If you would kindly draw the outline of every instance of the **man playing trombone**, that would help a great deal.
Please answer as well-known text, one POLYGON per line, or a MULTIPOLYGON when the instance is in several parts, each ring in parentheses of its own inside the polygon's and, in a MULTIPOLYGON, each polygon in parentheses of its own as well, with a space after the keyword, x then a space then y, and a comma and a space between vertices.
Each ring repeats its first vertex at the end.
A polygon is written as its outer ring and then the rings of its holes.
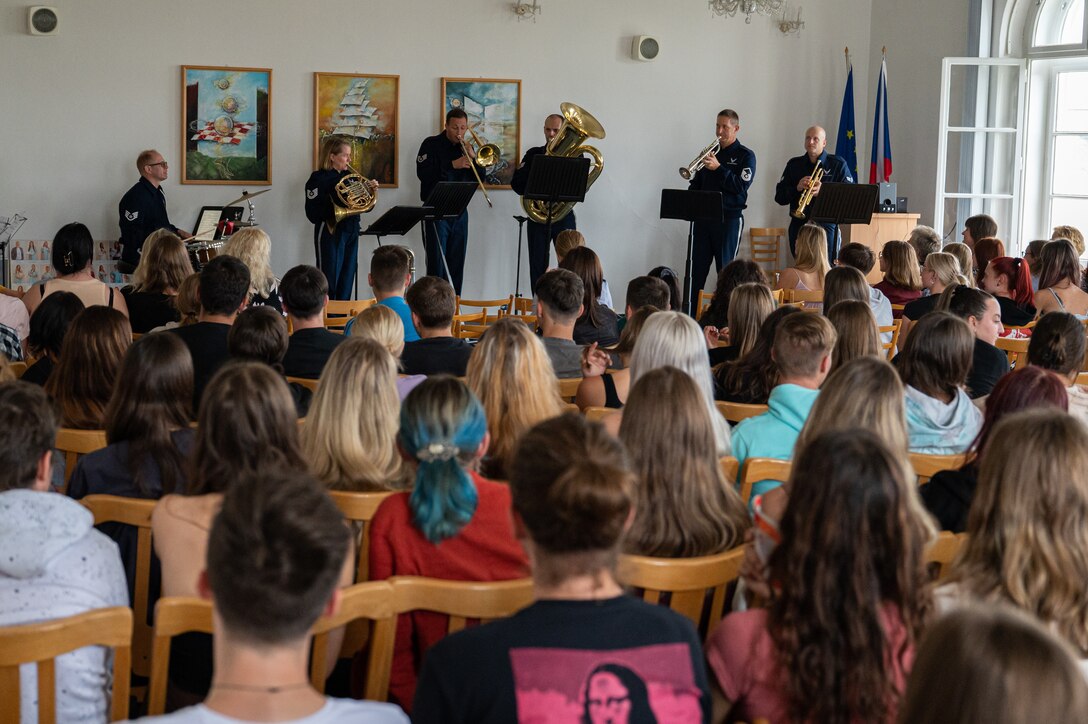
MULTIPOLYGON (((446 114, 445 125, 443 132, 422 141, 416 161, 416 172, 421 184, 420 199, 425 201, 438 182, 478 182, 474 172, 475 152, 471 145, 463 142, 468 129, 467 113, 459 108, 453 108, 446 114)), ((448 278, 458 295, 461 293, 468 238, 468 213, 467 208, 458 218, 424 223, 424 239, 426 255, 426 275, 448 278), (448 275, 443 268, 443 253, 448 267, 448 275)))
MULTIPOLYGON (((776 187, 775 201, 780 205, 789 205, 791 218, 788 235, 791 255, 795 255, 795 244, 798 231, 806 223, 811 204, 806 207, 803 214, 795 214, 804 196, 810 200, 819 194, 822 182, 856 183, 845 159, 826 153, 826 131, 818 125, 807 129, 805 133, 805 154, 789 160, 776 187), (806 193, 811 188, 811 193, 806 193)), ((837 259, 838 247, 838 227, 834 224, 820 223, 827 233, 828 260, 837 259)))
POLYGON ((691 297, 688 301, 692 316, 698 317, 695 301, 699 292, 704 286, 712 259, 718 272, 736 256, 744 226, 743 211, 746 207, 748 190, 754 178, 756 163, 755 154, 736 139, 740 127, 738 114, 733 109, 724 109, 716 117, 716 141, 705 149, 705 154, 681 171, 681 175, 690 179, 689 190, 716 191, 722 194, 724 222, 695 221, 694 230, 692 265, 691 297))

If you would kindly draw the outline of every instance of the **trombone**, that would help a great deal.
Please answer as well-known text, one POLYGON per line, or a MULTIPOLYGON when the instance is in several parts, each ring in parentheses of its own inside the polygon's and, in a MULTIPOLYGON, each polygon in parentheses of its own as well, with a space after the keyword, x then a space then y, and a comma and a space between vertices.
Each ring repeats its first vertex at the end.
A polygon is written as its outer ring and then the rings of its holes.
POLYGON ((817 161, 812 173, 809 178, 809 183, 802 195, 800 199, 797 208, 790 214, 794 219, 804 220, 806 217, 806 208, 811 201, 814 194, 814 189, 821 181, 825 173, 825 169, 821 168, 821 161, 817 161))
POLYGON ((483 144, 475 132, 470 127, 468 131, 479 150, 474 155, 470 151, 470 145, 461 137, 460 142, 465 157, 470 159, 470 167, 478 183, 480 189, 489 207, 493 209, 493 204, 488 194, 481 178, 476 168, 477 164, 485 168, 492 166, 498 161, 500 153, 498 146, 494 144, 483 144))
POLYGON ((716 154, 720 149, 720 140, 716 137, 715 140, 701 151, 687 166, 679 169, 679 173, 685 180, 689 180, 700 170, 705 166, 705 158, 710 154, 716 154))

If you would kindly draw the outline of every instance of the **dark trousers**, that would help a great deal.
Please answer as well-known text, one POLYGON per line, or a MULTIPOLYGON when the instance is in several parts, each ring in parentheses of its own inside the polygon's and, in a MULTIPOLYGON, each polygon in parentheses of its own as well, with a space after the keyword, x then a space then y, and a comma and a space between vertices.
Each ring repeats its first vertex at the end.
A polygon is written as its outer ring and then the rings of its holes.
POLYGON ((551 234, 549 238, 547 224, 539 224, 530 220, 527 225, 528 252, 531 290, 534 296, 537 282, 546 271, 549 266, 551 246, 556 236, 562 231, 570 229, 576 229, 576 221, 574 211, 560 220, 551 222, 551 234))
POLYGON ((336 300, 348 300, 353 298, 355 277, 358 263, 358 235, 354 231, 331 234, 321 225, 318 266, 327 278, 330 298, 336 300))
MULTIPOLYGON (((819 225, 824 229, 827 235, 827 240, 828 262, 833 266, 838 254, 840 240, 838 227, 834 224, 830 224, 820 223, 819 225)), ((791 221, 788 231, 789 243, 791 254, 796 259, 796 240, 798 232, 807 222, 803 220, 796 219, 791 217, 791 221)))
POLYGON ((427 276, 438 276, 449 280, 455 290, 456 294, 460 295, 462 290, 463 272, 467 250, 468 232, 468 216, 465 210, 457 219, 428 222, 424 224, 425 236, 426 270, 427 276), (443 268, 442 257, 444 253, 449 272, 443 268))
POLYGON ((699 292, 704 287, 712 259, 717 273, 736 257, 744 226, 743 217, 726 218, 724 223, 706 222, 696 222, 694 228, 692 263, 691 296, 689 303, 689 309, 693 317, 698 317, 697 301, 699 292))

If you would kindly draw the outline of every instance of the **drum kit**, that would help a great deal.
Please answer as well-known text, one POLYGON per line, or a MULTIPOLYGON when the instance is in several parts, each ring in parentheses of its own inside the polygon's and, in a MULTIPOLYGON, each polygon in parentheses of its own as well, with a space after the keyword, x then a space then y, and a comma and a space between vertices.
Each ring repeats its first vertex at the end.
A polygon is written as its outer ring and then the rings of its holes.
POLYGON ((222 254, 227 240, 236 229, 257 226, 254 216, 254 206, 251 199, 272 190, 266 189, 258 192, 252 193, 246 191, 238 198, 233 200, 224 206, 224 211, 238 203, 244 201, 248 204, 249 213, 247 221, 233 221, 221 219, 217 225, 213 239, 203 239, 195 237, 187 243, 187 248, 194 271, 199 271, 202 267, 213 259, 222 254))

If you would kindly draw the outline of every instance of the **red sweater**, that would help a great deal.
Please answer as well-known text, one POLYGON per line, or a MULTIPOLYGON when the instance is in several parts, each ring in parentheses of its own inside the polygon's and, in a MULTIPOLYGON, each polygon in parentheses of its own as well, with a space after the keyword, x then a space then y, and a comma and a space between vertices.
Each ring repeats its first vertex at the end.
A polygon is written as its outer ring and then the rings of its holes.
MULTIPOLYGON (((526 554, 514 535, 511 514, 511 493, 506 485, 487 480, 471 473, 478 495, 478 506, 471 520, 457 535, 435 544, 427 540, 415 525, 409 502, 410 492, 394 494, 381 503, 370 525, 369 569, 371 580, 380 580, 396 575, 412 575, 450 580, 479 581, 505 580, 528 577, 529 569, 526 554)), ((411 710, 418 672, 427 649, 446 635, 448 621, 446 617, 432 612, 416 612, 398 618, 389 697, 407 711, 411 710)))
MULTIPOLYGON (((920 290, 912 290, 894 285, 889 282, 886 279, 872 286, 884 294, 893 305, 904 305, 921 297, 922 293, 920 290)), ((902 317, 903 310, 893 310, 893 318, 898 319, 902 317)))

